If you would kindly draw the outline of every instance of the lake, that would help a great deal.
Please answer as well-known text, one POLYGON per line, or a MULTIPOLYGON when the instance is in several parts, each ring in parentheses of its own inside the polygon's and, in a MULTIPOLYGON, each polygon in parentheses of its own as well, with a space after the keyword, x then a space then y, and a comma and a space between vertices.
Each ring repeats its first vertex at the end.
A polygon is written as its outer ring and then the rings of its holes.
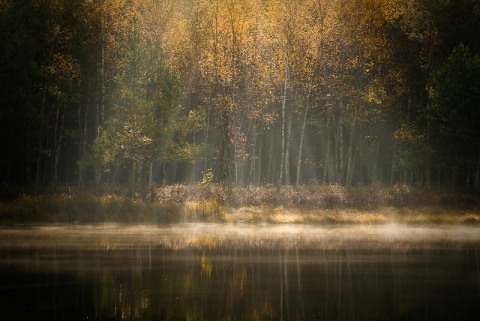
POLYGON ((193 223, 159 226, 132 226, 111 224, 95 225, 63 225, 0 228, 0 289, 1 315, 3 320, 480 320, 480 228, 465 226, 412 226, 391 224, 387 225, 357 226, 246 224, 200 224, 193 223))

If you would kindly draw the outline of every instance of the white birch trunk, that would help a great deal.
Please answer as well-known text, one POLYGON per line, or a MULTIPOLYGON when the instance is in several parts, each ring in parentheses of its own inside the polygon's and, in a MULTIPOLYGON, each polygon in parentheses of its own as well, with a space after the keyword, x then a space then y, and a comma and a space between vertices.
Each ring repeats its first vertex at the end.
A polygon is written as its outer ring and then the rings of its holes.
POLYGON ((285 152, 285 183, 286 185, 290 185, 290 164, 291 134, 291 127, 292 119, 291 114, 288 118, 287 133, 286 143, 285 152))
POLYGON ((285 75, 283 92, 282 103, 282 110, 281 145, 281 149, 280 168, 278 186, 280 187, 283 182, 283 177, 285 161, 285 136, 286 114, 286 101, 288 84, 289 66, 289 59, 287 54, 285 65, 285 75))
POLYGON ((301 135, 299 145, 299 149, 297 165, 296 178, 296 185, 299 185, 300 183, 301 166, 302 162, 303 152, 304 140, 306 127, 306 123, 308 115, 309 107, 309 101, 312 87, 312 83, 310 83, 306 101, 305 111, 302 124, 301 135))

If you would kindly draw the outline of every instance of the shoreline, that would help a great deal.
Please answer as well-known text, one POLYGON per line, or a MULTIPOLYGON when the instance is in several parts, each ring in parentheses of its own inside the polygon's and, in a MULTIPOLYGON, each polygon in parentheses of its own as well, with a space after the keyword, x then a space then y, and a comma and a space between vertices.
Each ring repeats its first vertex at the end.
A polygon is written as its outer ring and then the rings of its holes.
POLYGON ((189 222, 303 224, 387 224, 394 223, 417 224, 452 224, 475 225, 480 224, 480 196, 470 193, 443 191, 406 186, 370 186, 349 188, 337 185, 310 185, 294 187, 286 186, 279 191, 273 186, 259 186, 235 187, 233 197, 227 201, 224 190, 213 184, 209 186, 185 185, 161 186, 151 190, 147 198, 132 199, 125 194, 111 189, 99 192, 62 187, 55 190, 20 195, 15 198, 0 201, 0 225, 64 223, 87 224, 94 223, 163 224, 189 222))

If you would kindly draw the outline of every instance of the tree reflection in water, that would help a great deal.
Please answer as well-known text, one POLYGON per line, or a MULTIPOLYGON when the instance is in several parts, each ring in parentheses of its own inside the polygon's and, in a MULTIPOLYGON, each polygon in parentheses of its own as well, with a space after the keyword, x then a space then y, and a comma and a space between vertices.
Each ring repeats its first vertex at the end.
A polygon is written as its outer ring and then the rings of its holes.
POLYGON ((255 320, 405 320, 473 319, 480 316, 480 275, 478 249, 480 236, 476 228, 409 228, 410 234, 387 227, 374 227, 361 229, 288 227, 282 230, 269 226, 259 229, 246 226, 229 236, 219 225, 200 230, 191 226, 186 227, 187 234, 159 228, 145 229, 140 235, 129 229, 85 231, 80 228, 56 230, 0 230, 1 269, 0 294, 3 315, 10 319, 49 320, 255 320))

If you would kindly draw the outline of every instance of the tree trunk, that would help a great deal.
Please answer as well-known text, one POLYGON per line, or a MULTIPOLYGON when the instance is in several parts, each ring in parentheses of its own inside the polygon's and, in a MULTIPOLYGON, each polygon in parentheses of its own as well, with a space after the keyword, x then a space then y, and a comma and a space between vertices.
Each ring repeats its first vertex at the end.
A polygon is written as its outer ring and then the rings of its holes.
POLYGON ((255 163, 256 165, 255 174, 255 178, 254 183, 257 184, 265 183, 266 179, 265 181, 261 176, 262 170, 261 171, 262 166, 263 156, 263 136, 264 135, 260 136, 260 140, 258 144, 258 146, 257 159, 255 163))
POLYGON ((307 120, 309 108, 309 102, 312 86, 312 82, 310 82, 310 83, 307 96, 306 101, 305 111, 302 123, 301 134, 299 145, 298 159, 297 162, 296 181, 296 185, 299 185, 300 183, 301 167, 302 163, 303 151, 304 140, 307 120))
POLYGON ((291 142, 291 127, 292 119, 291 114, 288 118, 287 135, 285 151, 285 183, 286 185, 290 185, 290 157, 290 152, 291 146, 290 148, 291 142))
POLYGON ((134 200, 135 196, 135 170, 136 164, 135 160, 132 160, 132 165, 131 182, 131 199, 134 200))
POLYGON ((276 169, 277 164, 276 161, 278 157, 278 148, 276 148, 276 141, 274 141, 273 137, 268 137, 266 144, 268 144, 268 149, 266 154, 268 158, 268 165, 266 171, 266 181, 270 182, 273 184, 278 184, 276 173, 276 169))
POLYGON ((149 190, 152 186, 153 182, 153 161, 150 161, 149 164, 148 181, 149 190))
POLYGON ((339 101, 338 126, 337 129, 337 133, 335 137, 335 177, 335 183, 343 184, 344 179, 344 168, 345 164, 344 159, 344 149, 343 126, 343 103, 341 98, 339 101))
MULTIPOLYGON (((206 146, 209 144, 209 140, 210 124, 211 110, 211 106, 207 107, 207 114, 205 132, 205 137, 204 142, 206 146)), ((211 168, 211 164, 209 164, 209 157, 205 156, 204 159, 203 168, 203 172, 206 172, 208 168, 211 168)), ((210 98, 210 104, 212 100, 210 98)))
MULTIPOLYGON (((235 132, 234 134, 233 145, 233 157, 234 177, 234 181, 235 185, 237 185, 239 181, 239 166, 238 161, 239 163, 238 157, 239 159, 238 150, 238 136, 235 132)), ((236 128, 236 127, 234 123, 234 128, 236 128)))
MULTIPOLYGON (((227 194, 229 193, 231 184, 231 163, 232 159, 231 144, 231 119, 230 106, 222 106, 221 109, 221 130, 220 153, 220 176, 219 174, 220 182, 225 189, 226 187, 227 194)), ((228 198, 231 195, 227 195, 228 198)))
POLYGON ((85 107, 84 116, 83 127, 82 129, 81 122, 81 115, 79 115, 79 126, 82 131, 82 136, 80 154, 80 163, 79 168, 78 185, 83 187, 85 179, 85 168, 84 159, 86 154, 87 142, 88 115, 89 110, 90 98, 89 91, 90 93, 90 76, 88 82, 88 89, 85 107))
MULTIPOLYGON (((43 143, 43 132, 39 135, 38 140, 38 147, 36 163, 35 182, 35 186, 38 186, 40 182, 40 171, 42 155, 43 143)), ((45 73, 44 84, 44 89, 42 97, 42 101, 41 110, 40 116, 43 117, 45 108, 47 91, 47 77, 45 73)))
MULTIPOLYGON (((94 156, 96 156, 95 162, 94 175, 94 181, 97 186, 101 184, 102 178, 102 165, 101 160, 98 154, 94 156)), ((100 132, 100 126, 101 110, 100 112, 99 107, 98 102, 95 106, 95 134, 97 138, 100 132)))
POLYGON ((380 146, 380 142, 379 135, 377 135, 375 145, 375 154, 373 162, 372 177, 371 183, 376 183, 379 179, 379 162, 380 146))
POLYGON ((101 38, 102 36, 101 45, 101 112, 100 125, 103 126, 105 121, 105 34, 104 19, 102 15, 101 38))
POLYGON ((427 143, 426 162, 425 170, 426 180, 426 186, 429 187, 430 187, 431 183, 431 168, 430 170, 431 164, 430 142, 430 122, 427 122, 427 143))
POLYGON ((285 160, 285 137, 286 115, 286 102, 288 85, 289 69, 289 58, 287 53, 285 64, 285 74, 282 102, 281 113, 282 113, 281 136, 281 148, 280 169, 279 173, 278 188, 283 184, 283 179, 285 160))
POLYGON ((358 108, 355 108, 354 114, 354 118, 351 127, 350 138, 348 150, 347 160, 348 160, 346 172, 346 182, 347 186, 351 186, 353 177, 354 155, 353 149, 354 139, 356 127, 357 116, 358 112, 358 108))
POLYGON ((29 186, 31 183, 31 145, 30 140, 28 137, 27 140, 25 148, 26 148, 25 153, 25 172, 26 178, 25 176, 26 182, 29 186))
POLYGON ((153 160, 150 160, 149 164, 149 168, 148 185, 148 190, 150 198, 150 201, 154 202, 153 201, 155 200, 155 196, 153 182, 153 160))
POLYGON ((323 167, 323 183, 328 183, 330 179, 329 175, 330 165, 330 159, 329 161, 330 155, 330 144, 328 135, 327 134, 326 145, 326 150, 323 167))
MULTIPOLYGON (((63 108, 61 108, 59 103, 59 108, 57 108, 57 120, 58 118, 59 109, 62 109, 62 113, 60 123, 60 127, 58 130, 58 139, 56 139, 56 149, 54 163, 53 177, 52 181, 53 185, 58 185, 58 172, 59 158, 61 150, 61 145, 63 137, 63 132, 65 113, 67 101, 67 99, 65 96, 64 104, 63 108)), ((57 135, 57 128, 55 131, 55 135, 57 135)))
POLYGON ((324 164, 323 181, 325 183, 327 183, 331 182, 331 176, 332 176, 330 172, 332 168, 331 158, 330 153, 331 155, 331 148, 330 143, 331 139, 330 134, 330 118, 327 114, 327 121, 325 129, 326 137, 326 152, 324 160, 324 164))
POLYGON ((252 136, 252 148, 251 157, 250 168, 248 176, 248 184, 258 184, 255 180, 255 176, 256 170, 255 172, 256 166, 257 149, 256 138, 256 134, 255 125, 253 125, 252 128, 253 133, 252 136))
POLYGON ((480 166, 480 142, 479 144, 478 157, 476 166, 475 179, 474 186, 476 191, 477 190, 478 192, 479 186, 480 166))
POLYGON ((395 165, 396 161, 397 145, 397 140, 394 141, 393 151, 391 167, 390 172, 390 185, 393 185, 394 183, 395 165))

